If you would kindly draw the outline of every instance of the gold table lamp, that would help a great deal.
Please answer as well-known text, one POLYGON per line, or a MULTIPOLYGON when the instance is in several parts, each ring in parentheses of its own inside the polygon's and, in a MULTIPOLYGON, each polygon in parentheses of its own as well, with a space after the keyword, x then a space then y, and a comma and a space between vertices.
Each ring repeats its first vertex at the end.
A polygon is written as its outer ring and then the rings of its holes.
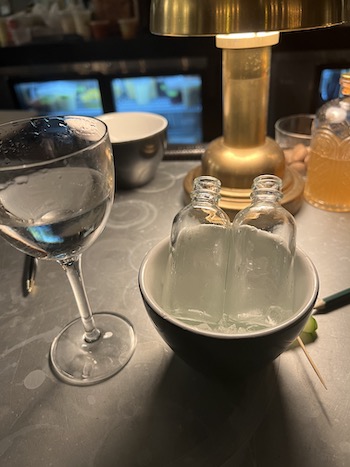
POLYGON ((202 164, 188 173, 184 181, 185 194, 187 198, 192 189, 192 182, 195 177, 202 174, 211 175, 221 179, 222 185, 220 206, 232 217, 239 210, 250 204, 250 189, 253 179, 260 174, 269 173, 281 177, 283 181, 283 205, 294 214, 301 207, 304 184, 303 179, 295 170, 286 167, 283 151, 274 140, 266 136, 270 75, 271 47, 279 42, 279 31, 307 29, 330 26, 344 22, 346 0, 152 0, 150 29, 152 33, 171 36, 199 36, 216 35, 216 46, 222 49, 223 109, 223 135, 210 143, 202 159, 202 164))

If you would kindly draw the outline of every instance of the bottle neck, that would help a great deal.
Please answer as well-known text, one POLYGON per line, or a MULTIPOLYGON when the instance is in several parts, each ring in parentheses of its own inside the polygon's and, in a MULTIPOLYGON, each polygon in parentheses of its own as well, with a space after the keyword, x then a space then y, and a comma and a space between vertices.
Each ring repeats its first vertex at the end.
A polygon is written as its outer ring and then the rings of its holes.
POLYGON ((273 192, 275 191, 260 189, 252 192, 251 197, 253 203, 255 204, 259 203, 270 204, 274 204, 279 203, 282 197, 282 193, 278 191, 273 192))
POLYGON ((321 108, 317 114, 316 123, 317 123, 316 128, 321 124, 320 126, 324 125, 333 125, 332 131, 336 131, 334 125, 341 124, 347 120, 350 109, 350 74, 344 72, 341 76, 339 81, 340 87, 338 98, 332 100, 327 103, 321 108))
POLYGON ((283 195, 281 190, 282 186, 282 182, 280 178, 276 176, 272 175, 262 175, 255 178, 253 183, 251 197, 253 203, 269 203, 273 204, 278 203, 281 199, 283 195))
POLYGON ((191 193, 191 199, 192 205, 217 205, 220 197, 219 195, 213 192, 205 190, 201 190, 201 191, 198 190, 191 193))
POLYGON ((340 85, 339 97, 344 98, 350 98, 350 74, 348 73, 343 73, 339 81, 340 85))
POLYGON ((219 180, 214 177, 208 176, 199 176, 194 181, 194 186, 193 190, 191 194, 191 200, 192 204, 196 204, 217 205, 219 201, 220 197, 220 192, 221 184, 219 180))

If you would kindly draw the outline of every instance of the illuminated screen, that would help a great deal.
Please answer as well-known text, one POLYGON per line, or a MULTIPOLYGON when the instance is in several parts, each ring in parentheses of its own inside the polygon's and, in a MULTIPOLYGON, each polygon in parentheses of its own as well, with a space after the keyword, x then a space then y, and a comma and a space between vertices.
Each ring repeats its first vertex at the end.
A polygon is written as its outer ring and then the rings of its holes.
POLYGON ((327 102, 329 100, 339 97, 340 86, 339 81, 340 77, 343 72, 349 71, 349 69, 342 69, 344 68, 331 69, 327 68, 322 70, 320 77, 319 90, 319 94, 321 103, 327 102))
POLYGON ((14 84, 14 89, 20 108, 28 110, 33 110, 42 115, 60 115, 70 113, 87 116, 96 116, 103 113, 103 109, 99 84, 96 79, 86 79, 82 80, 61 80, 47 81, 25 82, 14 84))
POLYGON ((167 132, 167 138, 169 143, 178 144, 194 144, 202 142, 203 137, 202 132, 202 102, 201 98, 202 82, 200 75, 174 75, 170 76, 160 76, 117 78, 112 80, 112 89, 115 107, 116 111, 124 112, 131 111, 140 111, 156 113, 162 115, 167 119, 169 124, 167 132))

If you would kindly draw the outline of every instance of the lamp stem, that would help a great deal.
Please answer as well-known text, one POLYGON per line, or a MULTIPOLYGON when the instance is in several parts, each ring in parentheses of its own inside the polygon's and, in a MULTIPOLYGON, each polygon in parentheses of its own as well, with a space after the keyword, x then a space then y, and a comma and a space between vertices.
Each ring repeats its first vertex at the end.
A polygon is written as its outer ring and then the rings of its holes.
POLYGON ((271 46, 264 47, 235 49, 223 49, 223 132, 224 142, 226 146, 237 148, 245 148, 261 146, 265 143, 267 124, 268 103, 270 75, 271 46))

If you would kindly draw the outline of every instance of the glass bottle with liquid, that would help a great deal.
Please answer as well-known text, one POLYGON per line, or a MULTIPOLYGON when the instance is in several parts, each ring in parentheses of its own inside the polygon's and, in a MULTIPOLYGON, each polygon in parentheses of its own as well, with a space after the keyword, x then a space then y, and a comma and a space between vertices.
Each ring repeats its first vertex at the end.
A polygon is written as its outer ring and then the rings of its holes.
POLYGON ((325 210, 343 212, 350 211, 350 72, 342 73, 340 80, 340 97, 324 104, 317 112, 314 120, 304 195, 306 200, 314 206, 325 210))
POLYGON ((224 293, 231 222, 226 213, 218 206, 221 184, 219 180, 210 176, 200 176, 194 180, 190 204, 183 208, 174 218, 171 231, 170 250, 163 290, 163 308, 177 318, 190 325, 213 331, 221 319, 223 314, 224 293))
POLYGON ((293 312, 294 291, 293 268, 296 246, 296 226, 294 218, 280 203, 282 196, 282 180, 275 175, 262 175, 254 179, 251 196, 251 205, 239 212, 233 222, 233 245, 228 270, 226 286, 225 314, 231 328, 236 327, 237 332, 246 332, 260 330, 274 326, 282 322, 290 316, 293 312))

